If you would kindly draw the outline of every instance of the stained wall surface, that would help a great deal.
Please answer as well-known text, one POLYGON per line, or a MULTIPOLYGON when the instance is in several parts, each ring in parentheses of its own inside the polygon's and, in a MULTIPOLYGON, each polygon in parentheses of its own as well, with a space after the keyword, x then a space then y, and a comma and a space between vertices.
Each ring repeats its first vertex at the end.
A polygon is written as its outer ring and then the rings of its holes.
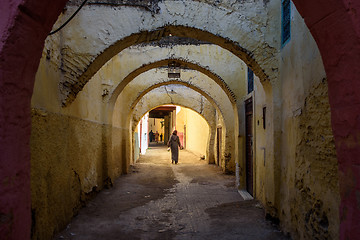
POLYGON ((267 96, 269 92, 266 85, 262 84, 255 77, 255 90, 253 94, 255 101, 254 109, 255 113, 254 125, 255 137, 255 160, 256 197, 262 201, 269 214, 278 218, 283 229, 291 234, 294 239, 339 239, 339 205, 340 201, 338 167, 334 140, 331 126, 330 111, 327 89, 327 79, 319 51, 309 31, 293 5, 292 7, 291 30, 291 39, 280 51, 281 59, 279 70, 279 90, 273 89, 277 85, 272 86, 275 101, 279 101, 281 108, 280 115, 271 117, 267 96), (267 168, 269 168, 269 145, 266 140, 271 119, 279 122, 281 131, 276 139, 274 155, 276 161, 273 166, 277 174, 275 180, 275 199, 268 195, 268 186, 266 182, 267 168), (264 130, 263 123, 263 110, 266 106, 266 121, 264 130))
POLYGON ((86 108, 76 103, 72 106, 72 110, 62 108, 57 80, 61 74, 61 70, 57 69, 44 55, 37 73, 32 100, 32 127, 30 143, 31 149, 31 188, 33 229, 32 230, 32 239, 48 239, 65 227, 71 219, 90 197, 105 186, 110 187, 115 176, 119 176, 125 170, 120 160, 111 162, 112 146, 112 141, 117 142, 121 141, 121 135, 115 134, 122 131, 105 123, 101 109, 102 88, 87 88, 82 94, 88 103, 86 108), (90 97, 92 91, 97 98, 90 97), (113 138, 110 136, 115 133, 113 138))
POLYGON ((319 51, 309 31, 304 25, 303 20, 293 6, 292 11, 292 25, 291 40, 281 51, 281 56, 283 60, 280 65, 280 74, 282 82, 283 111, 282 116, 282 125, 287 131, 282 134, 282 162, 281 181, 287 182, 290 186, 283 186, 280 191, 281 212, 280 219, 284 219, 282 224, 293 233, 294 238, 306 239, 315 237, 319 239, 339 239, 339 212, 338 207, 340 203, 338 168, 335 146, 331 125, 330 110, 327 89, 327 79, 319 51), (296 224, 297 228, 289 227, 296 224), (281 204, 286 202, 290 204, 281 204), (289 222, 293 224, 285 224, 289 222))
POLYGON ((32 231, 32 239, 50 239, 54 233, 64 229, 70 220, 93 194, 100 190, 105 186, 111 186, 111 181, 108 177, 107 166, 107 149, 106 142, 102 139, 107 136, 107 132, 110 128, 109 126, 97 124, 93 122, 49 112, 38 109, 33 109, 32 114, 32 132, 30 141, 32 157, 31 164, 31 192, 32 202, 31 206, 33 226, 32 231))

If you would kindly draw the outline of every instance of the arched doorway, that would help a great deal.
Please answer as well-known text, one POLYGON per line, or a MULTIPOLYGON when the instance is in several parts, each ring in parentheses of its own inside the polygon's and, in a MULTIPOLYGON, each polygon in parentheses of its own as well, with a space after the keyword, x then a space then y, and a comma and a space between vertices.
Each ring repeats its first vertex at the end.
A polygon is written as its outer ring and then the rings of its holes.
MULTIPOLYGON (((0 46, 0 52, 3 94, 1 96, 1 107, 6 116, 1 119, 2 153, 1 169, 4 169, 3 179, 14 179, 12 186, 4 186, 1 190, 1 211, 7 219, 13 219, 2 224, 2 233, 6 234, 12 229, 9 234, 15 238, 24 239, 29 235, 30 227, 29 148, 30 120, 29 105, 35 72, 38 64, 44 40, 52 25, 58 16, 66 1, 57 1, 49 3, 45 1, 30 1, 18 1, 12 5, 8 4, 2 8, 2 15, 6 20, 1 24, 2 42, 0 46), (18 192, 13 192, 14 188, 23 190, 18 192)), ((330 2, 324 0, 319 2, 294 0, 294 1, 317 42, 323 57, 329 81, 329 94, 332 111, 332 124, 336 141, 339 164, 342 199, 341 210, 343 215, 340 227, 341 231, 341 239, 359 235, 359 211, 356 197, 360 187, 360 175, 357 167, 360 148, 357 141, 360 128, 358 120, 360 96, 356 94, 358 83, 357 79, 360 70, 356 67, 360 54, 359 32, 358 17, 353 13, 360 9, 359 4, 354 1, 347 2, 339 0, 330 2), (354 181, 348 181, 350 175, 354 181)))

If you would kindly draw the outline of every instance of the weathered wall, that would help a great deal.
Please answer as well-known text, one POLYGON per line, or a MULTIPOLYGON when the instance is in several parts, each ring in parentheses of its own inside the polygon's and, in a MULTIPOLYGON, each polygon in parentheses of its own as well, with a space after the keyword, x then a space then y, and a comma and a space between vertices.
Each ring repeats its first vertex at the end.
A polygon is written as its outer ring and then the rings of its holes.
POLYGON ((130 165, 130 151, 129 140, 128 140, 130 132, 129 133, 129 128, 126 128, 114 126, 112 128, 111 137, 109 137, 111 142, 110 155, 108 158, 108 162, 111 167, 109 170, 109 177, 112 179, 119 177, 122 173, 127 173, 130 165))
POLYGON ((294 181, 295 186, 290 206, 293 210, 290 211, 290 215, 291 221, 296 222, 298 226, 295 233, 302 239, 307 239, 313 237, 320 239, 338 239, 339 213, 338 208, 340 200, 338 180, 338 166, 330 118, 330 107, 328 102, 327 85, 326 78, 316 86, 315 84, 307 97, 306 97, 302 111, 296 122, 299 130, 297 137, 295 167, 296 171, 294 181))
POLYGON ((327 75, 330 101, 332 126, 336 144, 337 156, 339 167, 339 183, 341 197, 340 210, 340 239, 354 239, 360 236, 360 210, 358 198, 360 190, 360 170, 359 166, 360 146, 359 140, 360 126, 359 122, 360 106, 360 95, 358 94, 360 69, 358 65, 360 57, 360 23, 359 18, 360 2, 353 0, 346 0, 320 1, 312 2, 295 0, 296 4, 301 14, 305 19, 307 25, 315 39, 320 49, 327 75))
MULTIPOLYGON (((279 219, 284 231, 290 233, 294 239, 338 239, 339 212, 338 207, 340 201, 335 146, 330 121, 330 108, 328 100, 327 82, 322 60, 317 46, 296 9, 292 7, 292 33, 290 42, 280 51, 281 59, 279 70, 279 80, 270 87, 268 84, 261 84, 258 78, 255 78, 254 93, 248 95, 254 96, 254 146, 253 150, 254 158, 254 187, 255 195, 264 205, 268 214, 279 219), (266 107, 266 129, 263 128, 263 107, 266 107)), ((237 101, 240 117, 243 106, 237 101)), ((240 187, 245 183, 240 176, 240 187)), ((240 119, 240 131, 243 126, 240 119)))
POLYGON ((123 170, 121 159, 117 158, 117 161, 113 161, 111 148, 118 148, 117 142, 118 138, 118 130, 105 123, 103 116, 107 116, 102 110, 101 85, 82 89, 84 90, 70 108, 62 108, 60 98, 58 86, 58 79, 62 74, 43 53, 43 57, 37 73, 32 100, 33 113, 32 117, 31 150, 31 172, 32 214, 33 223, 32 228, 33 239, 49 239, 55 233, 65 227, 78 210, 93 193, 100 190, 105 186, 111 185, 114 178, 120 175, 123 170), (117 136, 113 139, 114 145, 111 138, 112 134, 117 136))
POLYGON ((285 230, 290 232, 294 239, 307 239, 311 238, 322 239, 338 239, 339 235, 339 202, 338 167, 330 117, 330 108, 328 100, 327 82, 322 60, 316 44, 305 24, 293 5, 291 22, 292 26, 291 40, 281 51, 280 75, 282 84, 282 114, 281 169, 279 200, 280 200, 279 217, 285 230))
POLYGON ((30 144, 31 148, 31 161, 32 235, 32 239, 50 239, 55 233, 64 228, 71 219, 84 204, 89 197, 95 192, 99 191, 105 186, 111 183, 107 177, 108 173, 107 164, 107 148, 106 144, 103 140, 109 130, 108 126, 58 114, 56 114, 37 109, 33 109, 32 114, 32 131, 30 144))

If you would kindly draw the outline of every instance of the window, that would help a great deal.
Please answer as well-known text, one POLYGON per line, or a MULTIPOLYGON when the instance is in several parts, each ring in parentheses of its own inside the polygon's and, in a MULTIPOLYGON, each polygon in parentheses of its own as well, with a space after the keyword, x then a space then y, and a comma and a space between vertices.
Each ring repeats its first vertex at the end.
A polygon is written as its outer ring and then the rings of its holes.
POLYGON ((248 93, 251 93, 254 89, 254 74, 252 70, 248 67, 248 93))
POLYGON ((290 39, 291 33, 291 27, 290 29, 291 21, 290 23, 291 15, 291 1, 289 0, 282 0, 282 18, 281 25, 282 23, 281 34, 281 45, 283 48, 290 39))
POLYGON ((263 107, 263 129, 266 129, 266 107, 263 107))

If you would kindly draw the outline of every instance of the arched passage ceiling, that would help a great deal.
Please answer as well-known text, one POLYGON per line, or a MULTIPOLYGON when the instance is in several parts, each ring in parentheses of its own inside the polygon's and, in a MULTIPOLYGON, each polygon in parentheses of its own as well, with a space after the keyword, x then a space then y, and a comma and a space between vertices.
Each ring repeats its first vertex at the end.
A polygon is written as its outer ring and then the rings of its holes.
MULTIPOLYGON (((116 81, 114 85, 114 89, 112 89, 110 96, 109 103, 113 103, 117 97, 132 80, 141 74, 149 70, 160 67, 167 66, 169 62, 174 62, 179 64, 182 68, 189 68, 198 71, 203 74, 206 75, 211 82, 215 82, 225 93, 227 97, 232 103, 236 103, 236 97, 224 80, 216 74, 205 68, 191 62, 187 62, 181 59, 166 59, 155 62, 151 62, 147 64, 143 65, 137 69, 136 69, 123 78, 119 79, 116 75, 111 77, 116 81), (122 80, 119 82, 117 81, 122 80)), ((162 76, 161 81, 165 81, 165 76, 162 76)), ((240 84, 237 83, 238 86, 233 87, 239 88, 240 84)), ((149 81, 148 85, 149 87, 151 83, 149 81)), ((181 72, 184 72, 184 69, 182 69, 181 72)), ((183 77, 181 74, 181 80, 183 77)), ((167 68, 164 69, 167 70, 167 68)))
MULTIPOLYGON (((161 14, 154 14, 137 8, 125 6, 119 7, 85 6, 76 18, 58 35, 49 37, 45 49, 51 49, 55 60, 61 60, 57 63, 65 75, 61 84, 61 91, 64 96, 63 104, 71 102, 86 83, 99 69, 103 65, 115 55, 131 45, 158 40, 171 34, 175 36, 186 37, 210 42, 218 45, 230 51, 247 63, 262 80, 268 79, 273 80, 277 77, 277 67, 278 37, 264 37, 265 32, 270 32, 274 35, 279 36, 278 28, 270 29, 272 24, 277 24, 278 19, 271 18, 266 14, 269 10, 264 8, 274 8, 270 11, 279 11, 277 6, 264 4, 260 1, 249 4, 243 3, 223 4, 222 8, 204 2, 192 1, 185 2, 179 1, 162 1, 158 3, 161 14), (61 52, 51 47, 57 42, 60 46, 61 52)), ((66 19, 74 7, 69 5, 64 17, 66 19)), ((60 19, 56 26, 64 19, 60 19)))
POLYGON ((114 91, 115 95, 119 93, 132 77, 148 69, 168 65, 169 62, 177 62, 181 67, 185 67, 197 70, 207 75, 214 80, 226 91, 232 102, 240 98, 247 93, 245 88, 246 74, 246 66, 244 62, 228 51, 218 46, 210 44, 203 44, 201 45, 179 45, 162 47, 152 46, 136 46, 125 49, 119 54, 114 57, 98 71, 96 75, 100 75, 101 79, 112 79, 114 85, 118 85, 121 80, 121 84, 114 91))
MULTIPOLYGON (((167 71, 164 69, 152 69, 140 75, 131 82, 118 97, 115 104, 113 112, 114 115, 112 123, 115 126, 124 127, 123 124, 127 124, 129 114, 125 114, 131 111, 142 98, 150 91, 165 85, 170 85, 174 86, 174 83, 178 85, 182 85, 192 89, 207 98, 213 105, 223 116, 226 125, 228 129, 233 130, 234 128, 234 124, 235 114, 231 103, 222 89, 220 88, 204 74, 191 70, 183 73, 183 77, 181 81, 173 80, 169 80, 167 77, 167 71)), ((181 105, 181 101, 187 101, 182 96, 180 92, 169 92, 165 95, 168 97, 168 102, 175 104, 175 100, 176 98, 176 103, 181 105)), ((183 87, 179 89, 187 89, 183 87)), ((189 95, 188 98, 192 98, 189 95)))
POLYGON ((194 69, 200 71, 216 81, 226 92, 229 98, 233 102, 240 98, 246 94, 245 84, 246 78, 246 67, 245 63, 228 51, 221 48, 215 45, 204 44, 202 45, 182 45, 162 47, 146 46, 143 47, 139 46, 128 48, 113 58, 105 65, 101 68, 95 76, 99 76, 102 80, 111 79, 114 86, 118 85, 115 90, 110 90, 111 94, 116 96, 132 78, 136 76, 142 72, 155 67, 167 66, 169 62, 175 62, 182 67, 194 69))
MULTIPOLYGON (((89 95, 91 99, 98 99, 98 103, 110 101, 111 105, 113 105, 118 95, 130 81, 140 74, 150 69, 168 65, 169 62, 175 62, 182 67, 194 69, 208 76, 220 86, 225 92, 232 103, 234 103, 236 99, 240 99, 247 93, 246 88, 246 67, 245 63, 228 51, 221 48, 215 45, 207 44, 201 45, 184 45, 170 46, 161 48, 154 46, 141 46, 131 47, 126 49, 114 57, 98 71, 85 87, 78 95, 75 101, 79 104, 83 98, 86 103, 89 95), (90 90, 100 88, 102 84, 110 93, 102 98, 101 94, 90 90)), ((63 110, 74 108, 72 104, 63 110)))
MULTIPOLYGON (((214 65, 215 70, 217 63, 205 60, 215 58, 211 55, 203 56, 206 66, 203 67, 191 62, 187 62, 181 59, 166 59, 147 64, 143 64, 148 54, 154 55, 158 48, 153 51, 147 52, 140 54, 141 50, 127 49, 128 53, 123 52, 120 56, 115 57, 98 72, 80 93, 76 99, 76 104, 72 104, 63 109, 69 114, 83 112, 82 116, 87 119, 91 119, 96 121, 102 118, 99 113, 107 109, 108 113, 106 118, 102 120, 110 124, 112 117, 112 111, 116 100, 121 92, 130 84, 135 87, 129 87, 125 97, 122 102, 124 106, 131 107, 130 99, 134 99, 141 95, 142 89, 150 88, 154 85, 169 81, 167 74, 167 68, 163 68, 162 74, 145 76, 145 73, 162 66, 167 65, 169 61, 178 63, 182 66, 187 68, 182 70, 183 73, 190 72, 198 72, 193 76, 186 74, 181 76, 181 79, 176 80, 179 84, 188 85, 196 84, 205 93, 212 96, 222 110, 232 108, 231 104, 235 104, 236 98, 230 88, 225 82, 229 82, 237 93, 244 95, 246 84, 243 78, 245 78, 245 64, 230 53, 227 55, 222 52, 214 51, 220 54, 221 58, 230 67, 219 70, 223 76, 227 77, 226 81, 211 71, 214 65), (105 88, 110 94, 102 96, 98 89, 105 88), (127 64, 123 63, 128 57, 126 56, 134 56, 127 64), (133 84, 132 81, 141 75, 141 82, 137 81, 133 84), (237 77, 231 78, 238 69, 237 77), (88 103, 91 98, 91 107, 88 103), (196 69, 195 71, 188 68, 189 67, 196 69), (229 104, 224 108, 224 103, 229 104), (231 73, 229 69, 234 69, 231 73), (197 79, 192 78, 197 77, 197 79)), ((206 49, 214 50, 222 50, 219 47, 206 45, 206 49)), ((186 46, 177 46, 177 48, 186 48, 186 46)), ((194 49, 200 48, 196 45, 194 49)))
POLYGON ((135 106, 131 114, 132 126, 131 126, 133 131, 138 122, 144 114, 153 109, 161 105, 169 104, 173 104, 185 107, 193 110, 202 116, 206 121, 212 130, 216 125, 216 115, 214 106, 203 96, 199 93, 192 89, 177 85, 168 85, 167 88, 163 86, 153 89, 145 94, 135 106), (170 91, 173 90, 178 93, 173 99, 173 103, 170 102, 166 91, 170 91))
MULTIPOLYGON (((128 99, 130 109, 133 109, 137 103, 145 94, 153 89, 157 88, 161 86, 172 84, 172 85, 176 84, 185 86, 189 88, 196 89, 201 94, 209 100, 211 97, 211 101, 218 110, 222 113, 225 109, 227 110, 232 109, 232 105, 230 101, 227 97, 225 93, 221 88, 217 86, 215 82, 210 79, 205 75, 199 72, 192 70, 182 70, 182 79, 169 79, 167 76, 167 70, 162 68, 158 69, 153 69, 146 72, 142 74, 135 78, 132 82, 127 85, 122 94, 124 95, 122 99, 128 99)), ((171 95, 173 94, 168 94, 171 103, 171 95)), ((119 97, 121 98, 121 93, 119 97)))

